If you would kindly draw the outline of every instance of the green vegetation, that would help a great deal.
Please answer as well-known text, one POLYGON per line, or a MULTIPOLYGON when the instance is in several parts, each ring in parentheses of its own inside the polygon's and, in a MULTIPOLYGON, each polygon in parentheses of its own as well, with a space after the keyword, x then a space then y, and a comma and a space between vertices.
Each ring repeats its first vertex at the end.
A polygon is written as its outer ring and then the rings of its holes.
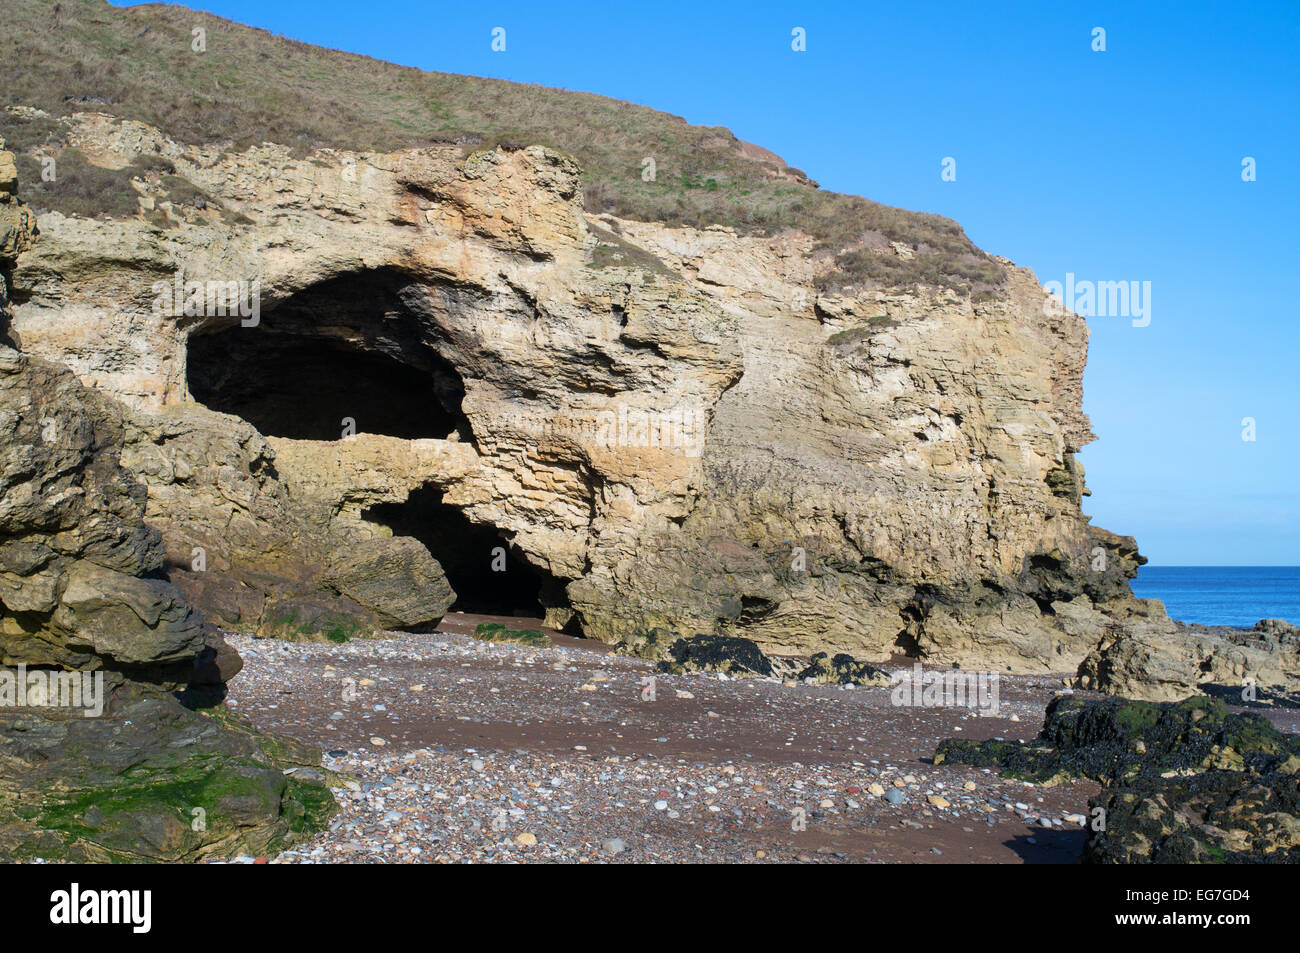
MULTIPOLYGON (((197 210, 216 209, 228 222, 243 217, 222 208, 222 204, 176 172, 174 164, 163 156, 141 156, 125 168, 113 169, 93 164, 79 149, 64 145, 66 129, 61 122, 40 117, 31 118, 0 111, 0 134, 9 150, 15 153, 19 176, 19 196, 38 213, 57 211, 69 216, 125 218, 140 214, 139 191, 132 183, 137 179, 150 182, 158 200, 197 210)), ((166 225, 166 217, 157 212, 157 222, 166 225)))
MULTIPOLYGON (((43 858, 124 862, 191 857, 206 844, 224 842, 232 853, 244 849, 260 853, 276 853, 301 836, 321 830, 338 808, 326 783, 307 783, 281 773, 285 764, 269 751, 251 748, 244 754, 204 748, 198 751, 159 751, 114 775, 97 769, 45 788, 15 805, 15 813, 39 833, 14 851, 14 859, 43 858), (252 825, 255 819, 263 823, 262 829, 252 825), (283 826, 275 830, 277 817, 283 826)), ((249 728, 249 738, 265 738, 249 728)))
POLYGON ((1115 710, 1115 720, 1124 730, 1127 734, 1140 735, 1154 726, 1159 719, 1161 709, 1155 704, 1143 702, 1122 701, 1115 710))
POLYGON ((553 644, 551 638, 538 630, 513 630, 500 623, 485 622, 478 625, 475 631, 476 638, 483 641, 506 642, 517 643, 542 648, 549 647, 553 644))
POLYGON ((623 239, 612 231, 599 225, 592 225, 592 231, 599 241, 594 251, 590 266, 594 268, 608 268, 613 267, 638 268, 654 275, 660 275, 679 280, 681 276, 672 271, 664 262, 649 252, 623 239))
POLYGON ((138 194, 131 185, 133 173, 130 168, 115 170, 102 168, 89 162, 78 149, 64 148, 49 153, 54 160, 54 181, 45 181, 42 176, 42 165, 39 159, 29 154, 18 154, 17 159, 20 186, 19 195, 39 214, 49 209, 71 216, 92 217, 105 216, 119 218, 131 217, 139 212, 138 194))
POLYGON ((265 632, 275 637, 293 641, 326 641, 336 644, 344 644, 368 630, 358 619, 337 612, 306 612, 300 620, 299 611, 295 609, 266 619, 265 632))
POLYGON ((189 206, 198 209, 203 209, 210 206, 219 207, 220 203, 185 178, 175 175, 163 175, 161 179, 161 186, 167 191, 167 199, 177 205, 189 206))
MULTIPOLYGON (((427 72, 312 46, 183 8, 158 5, 117 9, 100 0, 6 0, 5 30, 0 31, 0 89, 4 104, 35 106, 54 115, 94 110, 151 123, 182 142, 240 149, 270 139, 305 155, 319 147, 382 150, 442 144, 468 151, 495 145, 540 144, 575 157, 584 169, 584 199, 589 210, 672 225, 728 225, 746 234, 772 234, 795 228, 815 237, 817 253, 836 265, 821 282, 824 290, 870 281, 902 287, 925 281, 980 295, 1005 281, 1004 269, 972 244, 957 223, 942 217, 883 206, 863 198, 821 191, 799 171, 772 159, 749 157, 729 129, 689 125, 679 117, 606 97, 489 79, 427 72), (205 28, 207 52, 193 52, 191 29, 205 28), (901 242, 915 252, 909 259, 889 252, 888 241, 901 242), (644 158, 656 161, 654 181, 642 179, 644 158)), ((29 140, 47 129, 29 129, 29 140)))

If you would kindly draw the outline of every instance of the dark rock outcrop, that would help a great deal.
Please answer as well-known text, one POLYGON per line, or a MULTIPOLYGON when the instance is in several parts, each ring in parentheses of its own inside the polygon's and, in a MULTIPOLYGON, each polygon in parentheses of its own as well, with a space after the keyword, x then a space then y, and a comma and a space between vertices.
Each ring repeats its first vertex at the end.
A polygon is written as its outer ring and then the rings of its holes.
POLYGON ((861 686, 887 686, 893 683, 891 676, 886 672, 874 666, 856 660, 850 655, 843 653, 830 657, 825 653, 816 653, 810 660, 808 665, 797 677, 802 681, 813 681, 826 684, 851 684, 861 686))
POLYGON ((679 674, 692 671, 717 672, 739 677, 768 676, 773 674, 772 662, 752 641, 742 638, 712 634, 698 634, 690 637, 678 639, 668 648, 668 658, 659 663, 660 670, 670 674, 679 674))
POLYGON ((1075 776, 1099 781, 1107 787, 1090 801, 1089 836, 1083 860, 1102 863, 1300 862, 1300 738, 1281 733, 1259 715, 1231 713, 1219 700, 1195 697, 1173 705, 1114 699, 1091 701, 1063 695, 1049 704, 1044 728, 1033 744, 947 739, 936 749, 935 764, 950 761, 995 768, 1008 776, 1046 785, 1075 776))

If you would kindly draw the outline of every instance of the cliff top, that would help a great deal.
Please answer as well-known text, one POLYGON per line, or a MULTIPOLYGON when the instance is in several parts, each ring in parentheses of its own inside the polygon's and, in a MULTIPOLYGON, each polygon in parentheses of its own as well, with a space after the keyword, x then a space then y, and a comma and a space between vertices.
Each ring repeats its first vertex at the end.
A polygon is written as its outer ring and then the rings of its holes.
MULTIPOLYGON (((1004 282, 1004 268, 974 245, 956 222, 940 216, 897 209, 859 197, 825 191, 766 149, 741 141, 727 128, 689 125, 680 117, 597 95, 477 77, 423 71, 357 55, 316 47, 180 6, 161 4, 119 9, 102 0, 6 0, 6 29, 0 32, 0 87, 4 105, 35 106, 55 116, 97 111, 154 125, 178 141, 238 150, 267 140, 291 147, 301 156, 326 147, 370 152, 439 145, 471 152, 488 146, 541 144, 575 157, 584 170, 584 197, 588 210, 672 225, 726 225, 746 234, 771 234, 794 228, 815 237, 817 254, 836 259, 827 284, 943 285, 978 294, 1004 282), (205 29, 206 53, 192 50, 194 27, 205 29), (916 251, 912 258, 889 253, 892 241, 916 251), (653 182, 642 176, 646 156, 656 159, 653 182)), ((81 189, 43 189, 39 175, 23 175, 24 196, 34 207, 87 215, 87 201, 102 202, 101 214, 130 214, 133 207, 127 178, 115 187, 73 153, 59 166, 80 171, 81 189)), ((0 133, 22 160, 62 151, 55 125, 0 112, 0 133)))

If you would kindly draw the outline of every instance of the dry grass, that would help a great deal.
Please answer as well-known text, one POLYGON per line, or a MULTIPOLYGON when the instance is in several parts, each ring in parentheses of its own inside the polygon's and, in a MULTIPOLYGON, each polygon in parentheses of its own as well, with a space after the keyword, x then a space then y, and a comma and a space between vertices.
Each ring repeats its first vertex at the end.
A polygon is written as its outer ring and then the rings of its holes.
POLYGON ((979 292, 1004 281, 1003 269, 973 245, 955 222, 819 190, 799 172, 742 156, 738 140, 725 128, 692 126, 676 116, 599 96, 503 81, 422 71, 304 44, 180 7, 162 4, 118 10, 102 0, 5 0, 4 30, 0 30, 0 86, 5 105, 33 105, 57 116, 86 109, 149 122, 181 141, 239 148, 268 140, 291 146, 300 156, 322 146, 374 151, 452 142, 469 150, 487 145, 539 143, 574 156, 584 168, 584 197, 591 210, 674 225, 728 224, 746 233, 770 234, 794 227, 811 234, 839 269, 824 282, 831 287, 868 281, 901 286, 923 281, 979 292), (869 234, 901 242, 917 250, 913 259, 874 254, 859 244, 869 234), (657 181, 643 182, 640 164, 646 155, 656 158, 657 181), (206 28, 207 52, 191 51, 191 29, 206 28))

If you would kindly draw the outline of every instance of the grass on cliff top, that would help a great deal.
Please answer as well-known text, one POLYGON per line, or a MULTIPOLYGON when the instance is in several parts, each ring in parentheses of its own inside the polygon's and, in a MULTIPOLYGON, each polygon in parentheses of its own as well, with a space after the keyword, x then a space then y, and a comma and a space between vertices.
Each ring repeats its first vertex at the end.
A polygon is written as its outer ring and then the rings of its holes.
POLYGON ((19 197, 30 205, 37 214, 52 210, 71 216, 127 218, 140 213, 139 193, 132 184, 133 179, 152 180, 158 197, 179 206, 221 209, 221 204, 188 180, 175 174, 173 163, 160 156, 141 156, 123 169, 111 169, 92 164, 79 149, 64 144, 66 130, 60 122, 39 117, 35 119, 0 111, 0 138, 4 139, 6 149, 15 153, 19 182, 19 197))
POLYGON ((94 110, 155 125, 179 141, 196 144, 223 143, 237 150, 266 140, 285 144, 301 156, 320 146, 376 151, 447 143, 469 150, 497 144, 541 144, 576 157, 584 170, 584 197, 588 210, 672 225, 729 225, 746 234, 772 234, 795 227, 817 238, 819 253, 835 259, 836 268, 822 286, 837 287, 873 280, 887 286, 938 284, 978 293, 1005 281, 1004 269, 972 244, 958 224, 941 216, 900 210, 857 197, 821 191, 800 172, 775 162, 746 158, 739 141, 727 128, 691 126, 679 117, 606 97, 513 82, 423 71, 305 44, 182 7, 158 4, 118 10, 103 0, 5 0, 4 26, 0 31, 0 105, 32 105, 55 115, 94 110), (870 251, 896 240, 918 251, 911 260, 870 251), (647 155, 656 159, 656 181, 642 181, 642 162, 647 155), (206 29, 206 53, 191 50, 195 27, 206 29))

